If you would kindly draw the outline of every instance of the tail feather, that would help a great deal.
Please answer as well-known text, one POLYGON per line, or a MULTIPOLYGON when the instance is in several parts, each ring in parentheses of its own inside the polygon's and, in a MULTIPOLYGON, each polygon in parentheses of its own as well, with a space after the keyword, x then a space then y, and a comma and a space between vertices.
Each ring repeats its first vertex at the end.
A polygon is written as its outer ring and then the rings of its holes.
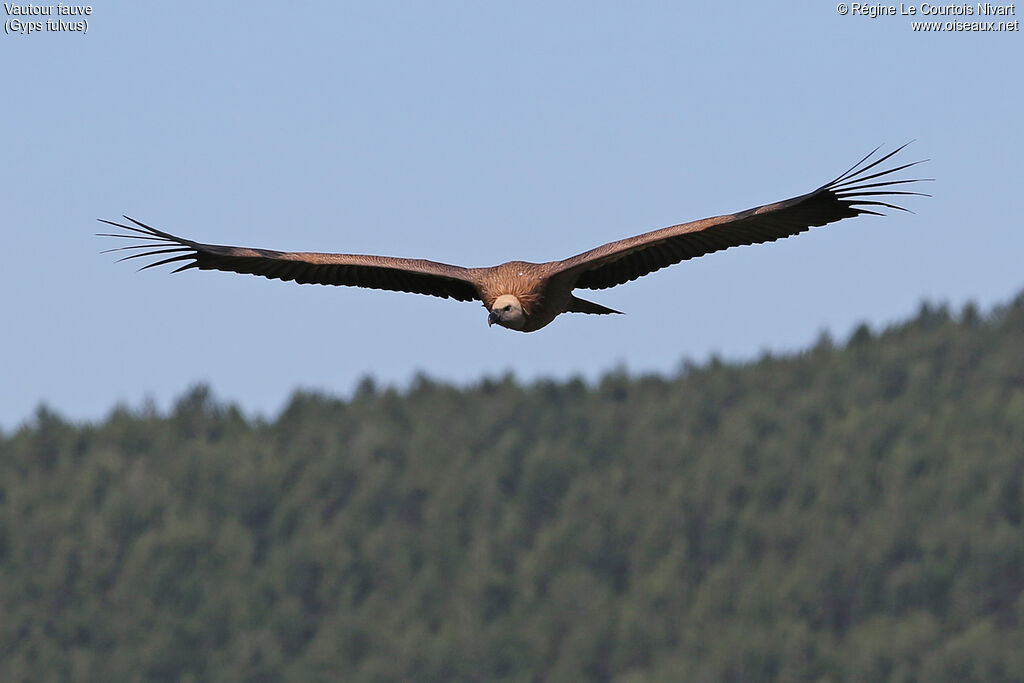
POLYGON ((565 312, 574 312, 592 314, 622 314, 620 312, 586 300, 573 296, 565 312))

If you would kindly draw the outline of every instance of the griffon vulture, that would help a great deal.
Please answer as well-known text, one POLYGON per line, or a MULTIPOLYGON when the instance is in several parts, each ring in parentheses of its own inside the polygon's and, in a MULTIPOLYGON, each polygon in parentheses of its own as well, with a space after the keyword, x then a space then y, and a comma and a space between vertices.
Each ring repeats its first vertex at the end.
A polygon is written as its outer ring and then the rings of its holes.
POLYGON ((105 236, 139 239, 142 243, 110 250, 145 250, 123 258, 167 256, 141 269, 185 260, 173 273, 193 268, 252 274, 300 283, 355 286, 424 294, 463 301, 481 300, 489 312, 488 323, 523 332, 537 331, 565 312, 604 314, 619 312, 574 296, 574 289, 602 289, 620 285, 675 263, 734 246, 769 242, 860 214, 882 215, 880 208, 907 210, 881 198, 894 195, 925 195, 895 187, 930 179, 894 179, 893 174, 922 162, 918 161, 872 171, 903 149, 904 145, 874 160, 877 148, 836 179, 807 194, 733 214, 719 216, 668 227, 610 243, 560 261, 541 263, 513 261, 492 267, 468 268, 427 260, 366 255, 282 251, 204 244, 170 234, 125 216, 133 225, 98 219, 129 233, 100 233, 105 236))

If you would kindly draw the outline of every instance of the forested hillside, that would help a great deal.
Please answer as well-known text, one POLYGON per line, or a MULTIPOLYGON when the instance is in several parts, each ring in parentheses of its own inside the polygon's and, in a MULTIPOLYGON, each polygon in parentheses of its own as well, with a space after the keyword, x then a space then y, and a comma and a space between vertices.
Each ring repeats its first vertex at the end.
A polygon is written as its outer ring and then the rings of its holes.
POLYGON ((1024 681, 1024 294, 1002 309, 985 314, 924 306, 914 320, 881 332, 861 328, 846 342, 823 340, 804 353, 743 364, 688 365, 672 378, 609 374, 596 384, 488 380, 465 390, 419 378, 406 393, 380 389, 366 379, 349 401, 299 392, 273 421, 253 421, 196 387, 166 415, 147 409, 117 409, 99 424, 75 425, 42 407, 28 426, 0 436, 0 681, 922 681, 1024 681))

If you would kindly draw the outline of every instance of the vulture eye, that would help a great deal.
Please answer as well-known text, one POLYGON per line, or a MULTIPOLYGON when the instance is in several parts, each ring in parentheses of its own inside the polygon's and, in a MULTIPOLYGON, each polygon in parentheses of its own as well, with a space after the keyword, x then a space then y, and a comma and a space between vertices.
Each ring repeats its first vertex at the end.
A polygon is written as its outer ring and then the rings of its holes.
POLYGON ((510 311, 511 309, 511 304, 507 305, 502 309, 505 311, 510 311))

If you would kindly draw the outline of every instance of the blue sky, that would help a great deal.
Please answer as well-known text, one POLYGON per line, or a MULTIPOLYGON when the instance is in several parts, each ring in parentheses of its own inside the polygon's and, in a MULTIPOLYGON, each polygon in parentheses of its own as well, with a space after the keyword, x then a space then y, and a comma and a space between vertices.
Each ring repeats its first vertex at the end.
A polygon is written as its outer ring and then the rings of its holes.
POLYGON ((462 384, 511 371, 521 378, 598 376, 612 368, 673 373, 683 360, 742 359, 801 349, 825 330, 842 339, 862 320, 878 328, 914 313, 922 300, 993 306, 1024 288, 1024 235, 1017 207, 1024 155, 1021 33, 914 33, 907 18, 841 16, 830 3, 733 3, 698 8, 663 2, 462 3, 99 3, 94 4, 87 34, 0 35, 5 77, 0 195, 5 199, 0 276, 6 324, 0 338, 0 427, 13 429, 43 402, 73 420, 102 418, 118 401, 135 407, 149 396, 162 408, 200 380, 253 414, 273 415, 299 386, 346 396, 363 375, 403 387, 416 372, 462 384), (562 258, 623 236, 801 194, 832 178, 880 143, 893 147, 912 139, 906 158, 927 158, 932 198, 907 201, 915 213, 847 221, 775 244, 732 249, 587 297, 628 314, 614 317, 570 315, 529 336, 487 326, 483 307, 422 296, 291 284, 225 273, 145 271, 114 261, 94 219, 127 215, 201 241, 262 247, 424 257, 470 266, 562 258))

